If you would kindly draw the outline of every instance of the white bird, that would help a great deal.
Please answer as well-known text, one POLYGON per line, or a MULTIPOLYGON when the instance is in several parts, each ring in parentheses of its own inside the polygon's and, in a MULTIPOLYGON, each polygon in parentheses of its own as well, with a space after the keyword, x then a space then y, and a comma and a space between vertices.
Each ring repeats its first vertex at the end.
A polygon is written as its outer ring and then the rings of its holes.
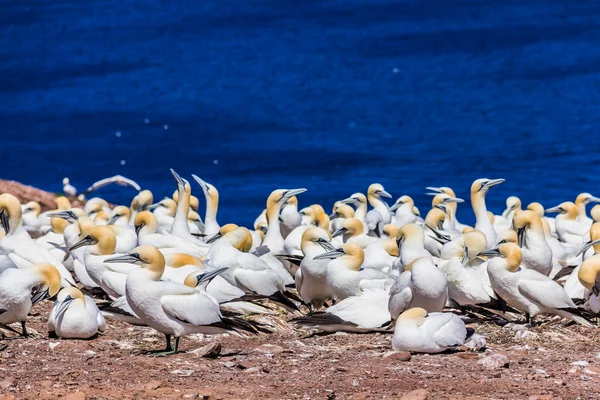
POLYGON ((559 239, 563 242, 578 248, 582 246, 585 234, 589 232, 589 225, 581 222, 577 220, 578 214, 577 208, 573 202, 564 202, 553 208, 545 209, 546 213, 559 213, 555 220, 557 234, 559 239))
POLYGON ((278 189, 273 191, 269 196, 267 200, 266 216, 268 225, 268 229, 262 244, 268 247, 274 255, 284 254, 284 249, 285 239, 283 238, 280 226, 279 215, 283 204, 290 198, 306 191, 306 189, 303 188, 299 189, 278 189))
POLYGON ((129 263, 139 264, 140 268, 135 269, 127 276, 126 289, 126 296, 127 302, 136 315, 149 326, 164 334, 166 338, 167 345, 165 350, 154 355, 165 355, 177 353, 180 337, 193 333, 216 334, 234 331, 236 327, 223 321, 218 303, 215 299, 206 294, 204 282, 208 283, 213 277, 219 274, 223 270, 217 270, 207 273, 199 279, 201 284, 196 288, 161 280, 165 266, 164 256, 154 246, 141 246, 126 255, 110 259, 106 262, 129 263), (171 336, 175 336, 175 346, 171 348, 171 336))
POLYGON ((280 216, 281 220, 281 224, 280 224, 282 235, 285 239, 291 232, 302 224, 302 216, 298 210, 298 201, 296 196, 291 196, 284 204, 280 216))
POLYGON ((51 228, 49 225, 49 219, 45 216, 41 216, 41 208, 40 204, 34 201, 31 201, 22 206, 22 216, 23 224, 26 230, 30 232, 45 233, 51 228))
POLYGON ((219 192, 214 186, 195 175, 192 176, 202 188, 206 202, 206 209, 204 221, 205 227, 204 232, 208 238, 214 235, 219 231, 220 227, 219 223, 217 221, 217 217, 219 202, 219 192))
POLYGON ((513 218, 518 211, 521 211, 521 201, 518 197, 514 196, 509 196, 506 201, 506 208, 500 216, 496 215, 494 223, 494 228, 497 234, 512 228, 513 218))
MULTIPOLYGON (((582 283, 579 275, 582 265, 578 265, 572 272, 564 283, 564 289, 571 299, 585 299, 589 293, 589 290, 586 291, 586 287, 582 283)), ((600 223, 595 223, 591 226, 589 235, 591 239, 585 243, 579 251, 578 255, 582 253, 583 262, 587 261, 587 259, 596 255, 600 255, 600 223), (589 254, 588 249, 592 252, 589 254)), ((589 278, 587 282, 590 282, 589 278)))
POLYGON ((496 257, 490 260, 487 267, 490 281, 495 292, 510 306, 526 314, 527 322, 539 314, 552 314, 571 319, 580 324, 588 326, 593 326, 586 319, 577 314, 576 306, 559 284, 548 277, 534 270, 519 268, 522 260, 522 254, 518 245, 511 243, 500 244, 497 249, 489 250, 480 254, 485 256, 496 257))
POLYGON ((504 182, 504 179, 492 179, 482 178, 474 181, 471 187, 471 199, 472 207, 474 211, 476 219, 475 229, 483 232, 486 237, 488 249, 492 248, 496 242, 496 237, 497 235, 487 211, 485 199, 486 195, 491 187, 495 186, 504 182))
POLYGON ((370 281, 379 280, 386 281, 388 278, 387 274, 374 269, 360 269, 364 260, 364 251, 358 245, 351 243, 347 243, 335 250, 331 251, 315 256, 312 260, 320 260, 331 259, 327 265, 326 270, 326 278, 327 284, 331 291, 332 295, 335 299, 342 300, 348 297, 361 294, 361 286, 369 283, 364 281, 370 281))
POLYGON ((409 196, 405 195, 397 199, 395 203, 390 207, 390 211, 395 211, 395 215, 393 219, 393 223, 399 228, 407 224, 412 223, 418 223, 423 221, 416 212, 415 214, 415 207, 413 199, 409 196))
POLYGON ((364 227, 364 231, 368 232, 368 227, 366 224, 367 208, 368 210, 367 203, 367 199, 365 195, 358 192, 353 194, 349 197, 345 199, 341 200, 341 203, 351 205, 355 207, 355 212, 353 216, 363 223, 364 227))
POLYGON ((354 243, 358 245, 363 249, 365 249, 371 244, 379 240, 378 238, 367 235, 363 230, 363 225, 361 221, 356 218, 353 217, 349 218, 345 218, 341 228, 332 234, 333 239, 341 235, 344 243, 354 243))
POLYGON ((31 268, 17 269, 6 269, 0 273, 0 311, 0 326, 17 322, 21 322, 22 332, 22 336, 27 336, 26 319, 31 307, 40 301, 53 296, 59 292, 61 285, 61 276, 58 270, 51 264, 44 263, 38 264, 31 268))
POLYGON ((382 185, 378 183, 374 183, 369 186, 367 196, 369 204, 377 211, 380 213, 383 219, 383 224, 391 223, 391 214, 390 207, 380 198, 384 197, 389 198, 393 197, 386 191, 382 185))
POLYGON ((70 179, 67 177, 65 177, 62 182, 63 186, 63 193, 69 197, 73 197, 77 196, 77 192, 78 193, 76 188, 70 184, 70 179))
POLYGON ((327 265, 330 260, 314 260, 316 256, 324 254, 325 252, 334 250, 330 243, 330 238, 327 232, 322 229, 315 227, 310 227, 303 234, 301 248, 303 255, 300 265, 295 274, 295 280, 296 288, 303 301, 308 307, 310 312, 320 309, 327 299, 331 298, 332 293, 327 284, 326 275, 327 265))
MULTIPOLYGON (((364 255, 363 268, 370 268, 379 270, 383 272, 388 273, 391 269, 395 260, 398 258, 398 247, 395 237, 388 239, 381 239, 369 245, 364 251, 364 255)), ((395 226, 390 224, 390 226, 395 226)))
POLYGON ((513 222, 518 238, 518 243, 521 248, 522 254, 522 260, 521 267, 535 270, 547 276, 551 274, 553 267, 553 254, 544 234, 542 221, 533 211, 526 210, 520 212, 514 216, 513 222))
POLYGON ((584 287, 585 291, 583 297, 586 301, 584 307, 597 314, 600 313, 600 253, 600 239, 592 242, 599 252, 585 260, 580 267, 577 275, 580 282, 584 287))
POLYGON ((103 187, 114 183, 121 186, 129 186, 133 188, 139 192, 141 188, 136 182, 120 175, 115 175, 115 176, 102 179, 94 183, 89 187, 86 190, 83 194, 86 195, 93 191, 97 190, 103 187))
POLYGON ((48 319, 48 332, 54 332, 59 338, 74 339, 88 339, 93 337, 99 332, 105 331, 106 327, 105 319, 92 299, 88 296, 84 296, 82 292, 76 288, 72 287, 63 289, 59 292, 48 319))
POLYGON ((36 244, 24 228, 22 222, 22 217, 21 205, 16 197, 7 193, 5 193, 0 196, 0 223, 5 233, 4 237, 0 241, 0 249, 4 251, 17 267, 22 268, 28 268, 34 265, 44 263, 49 263, 55 266, 61 275, 62 281, 62 285, 65 287, 74 285, 75 283, 70 273, 63 264, 54 258, 48 250, 36 244))
POLYGON ((334 232, 341 228, 343 223, 346 218, 354 217, 354 209, 348 205, 344 203, 340 202, 336 202, 334 206, 332 214, 329 216, 331 224, 330 227, 330 232, 334 232))
POLYGON ((592 202, 600 203, 600 198, 593 196, 589 193, 581 193, 576 197, 575 203, 577 210, 577 219, 578 221, 587 225, 591 225, 594 221, 587 216, 586 211, 586 205, 592 202))
POLYGON ((397 232, 396 239, 399 248, 398 252, 399 254, 398 258, 394 261, 394 268, 403 273, 405 267, 418 258, 427 258, 431 260, 433 259, 431 255, 424 247, 424 236, 423 229, 419 226, 413 223, 403 225, 397 232))
POLYGON ((447 281, 445 275, 435 266, 430 258, 418 258, 405 267, 407 268, 396 279, 390 291, 388 306, 392 319, 396 319, 401 313, 410 308, 417 307, 421 307, 432 312, 441 311, 446 303, 448 298, 447 287, 447 281))
MULTIPOLYGON (((392 344, 394 350, 401 351, 407 351, 421 353, 437 353, 460 346, 465 344, 467 337, 467 330, 463 321, 456 314, 436 312, 428 313, 424 308, 412 308, 400 315, 396 323, 392 344)), ((484 347, 486 342, 480 342, 478 347, 484 347)))

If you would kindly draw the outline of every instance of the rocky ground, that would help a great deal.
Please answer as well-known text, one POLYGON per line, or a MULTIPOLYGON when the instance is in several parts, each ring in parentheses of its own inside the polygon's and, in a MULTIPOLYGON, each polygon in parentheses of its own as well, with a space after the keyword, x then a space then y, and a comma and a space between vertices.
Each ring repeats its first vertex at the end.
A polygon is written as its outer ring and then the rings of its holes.
POLYGON ((475 329, 487 336, 489 349, 479 353, 460 351, 451 354, 415 355, 391 352, 391 334, 350 334, 342 333, 320 336, 307 331, 287 329, 281 333, 245 338, 230 336, 204 337, 200 335, 183 338, 181 345, 181 354, 154 359, 143 351, 164 347, 163 337, 150 328, 133 326, 111 321, 105 333, 89 341, 51 339, 47 337, 46 322, 51 302, 45 301, 34 309, 28 324, 40 334, 33 338, 21 339, 12 334, 1 344, 9 346, 0 353, 0 392, 4 399, 184 399, 519 399, 577 399, 600 398, 600 331, 573 326, 565 327, 558 321, 548 320, 540 326, 530 327, 511 325, 500 327, 490 323, 474 324, 475 329))
MULTIPOLYGON (((163 336, 151 329, 110 321, 106 332, 89 341, 50 339, 47 334, 46 322, 52 302, 44 301, 33 309, 28 325, 39 334, 25 340, 9 332, 6 340, 0 341, 0 399, 241 399, 499 399, 600 399, 600 331, 573 326, 565 327, 558 321, 549 319, 536 328, 510 324, 504 327, 482 322, 471 325, 488 339, 488 349, 480 353, 463 351, 436 355, 414 355, 391 352, 391 334, 350 334, 342 333, 320 336, 311 331, 294 330, 281 319, 272 318, 267 321, 279 327, 278 333, 245 338, 230 336, 204 337, 199 335, 183 338, 180 353, 169 357, 155 358, 145 355, 144 350, 163 348, 163 336)), ((54 208, 53 194, 13 182, 0 180, 0 192, 14 193, 21 201, 38 200, 46 210, 54 208)))

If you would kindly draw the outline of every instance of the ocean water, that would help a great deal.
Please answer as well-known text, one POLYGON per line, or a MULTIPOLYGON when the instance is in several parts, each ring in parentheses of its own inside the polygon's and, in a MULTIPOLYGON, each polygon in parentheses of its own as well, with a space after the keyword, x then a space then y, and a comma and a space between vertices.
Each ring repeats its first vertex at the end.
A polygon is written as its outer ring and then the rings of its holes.
MULTIPOLYGON (((219 221, 251 224, 272 189, 306 187, 309 191, 298 198, 302 207, 318 202, 326 206, 357 191, 365 191, 370 183, 381 182, 393 196, 411 195, 424 214, 430 205, 425 186, 452 186, 459 196, 467 197, 471 182, 478 177, 505 178, 506 183, 489 191, 488 207, 500 213, 508 195, 519 195, 525 203, 536 200, 549 207, 587 191, 600 196, 599 152, 600 146, 600 2, 591 0, 454 0, 391 1, 387 0, 245 0, 163 1, 104 0, 4 1, 0 1, 0 140, 2 160, 0 176, 58 192, 64 175, 81 191, 94 181, 117 173, 129 177, 163 197, 176 189, 169 167, 190 179, 193 172, 221 190, 219 221)), ((112 202, 127 202, 136 192, 113 185, 96 192, 112 202)), ((462 205, 458 213, 462 222, 473 221, 471 209, 462 205)), ((192 182, 193 191, 201 195, 199 187, 192 182)))

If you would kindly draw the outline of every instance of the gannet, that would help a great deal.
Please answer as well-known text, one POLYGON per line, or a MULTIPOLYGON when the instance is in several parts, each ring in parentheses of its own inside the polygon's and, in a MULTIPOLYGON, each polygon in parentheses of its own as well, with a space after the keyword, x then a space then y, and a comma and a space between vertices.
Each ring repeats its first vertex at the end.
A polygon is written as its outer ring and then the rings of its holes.
POLYGON ((424 247, 424 234, 422 228, 414 223, 404 225, 397 231, 396 239, 399 249, 398 251, 399 255, 394 264, 394 268, 403 273, 405 267, 418 258, 427 258, 432 260, 432 256, 424 247))
POLYGON ((577 210, 577 221, 587 225, 591 225, 594 221, 588 217, 586 213, 586 207, 590 202, 594 202, 598 203, 600 202, 600 198, 593 196, 589 193, 581 193, 576 197, 575 203, 577 210))
POLYGON ((581 284, 586 288, 582 298, 586 300, 584 307, 597 314, 600 313, 600 239, 592 242, 595 250, 595 254, 584 261, 580 267, 577 276, 581 284))
POLYGON ((578 248, 583 244, 583 237, 589 230, 589 225, 588 225, 577 220, 578 214, 577 208, 573 202, 564 202, 557 206, 552 208, 546 209, 546 213, 559 213, 555 222, 557 235, 561 241, 578 248))
POLYGON ((474 211, 476 219, 476 224, 474 228, 475 229, 483 232, 486 237, 488 249, 489 248, 493 247, 496 242, 496 232, 488 215, 486 206, 485 197, 490 188, 504 182, 504 179, 492 179, 482 178, 474 181, 471 187, 471 199, 472 207, 474 211))
POLYGON ((367 196, 369 204, 377 211, 380 213, 383 219, 383 224, 391 223, 391 212, 389 206, 380 197, 393 198, 389 193, 385 191, 384 187, 378 183, 374 183, 369 186, 367 196))
POLYGON ((490 303, 495 298, 487 272, 487 264, 476 256, 486 250, 487 244, 485 236, 482 232, 475 230, 463 235, 444 245, 442 256, 443 261, 440 265, 440 269, 446 277, 448 284, 448 294, 451 299, 461 306, 480 304, 482 305, 490 303))
POLYGON ((459 224, 458 225, 455 217, 457 208, 457 203, 464 203, 463 199, 451 196, 445 193, 428 193, 429 195, 433 195, 432 202, 432 209, 436 208, 442 210, 446 214, 447 218, 445 218, 443 225, 438 229, 453 233, 459 233, 465 225, 459 224))
POLYGON ((511 229, 514 217, 517 212, 521 211, 521 201, 518 197, 514 196, 509 196, 506 201, 506 208, 500 216, 495 216, 494 228, 497 234, 509 229, 511 229))
POLYGON ((26 230, 34 232, 43 233, 47 232, 50 228, 48 218, 40 218, 41 210, 41 206, 36 201, 31 201, 26 204, 22 206, 22 216, 23 224, 26 230))
MULTIPOLYGON (((349 243, 345 243, 338 249, 315 256, 312 260, 323 260, 330 259, 326 269, 326 280, 334 298, 340 300, 360 294, 361 281, 366 281, 380 280, 384 283, 388 278, 387 274, 374 269, 360 269, 364 260, 364 251, 357 244, 349 243)), ((367 284, 367 282, 363 282, 362 284, 367 284)))
POLYGON ((76 284, 71 275, 64 265, 53 257, 48 250, 36 244, 23 227, 21 205, 18 199, 14 196, 6 193, 0 195, 0 223, 6 234, 0 240, 0 249, 7 253, 12 262, 19 268, 28 268, 34 265, 44 263, 49 263, 55 266, 61 275, 62 285, 66 287, 76 284))
POLYGON ((383 236, 388 238, 389 239, 396 239, 396 236, 399 229, 396 225, 389 223, 391 224, 386 224, 383 229, 383 236))
MULTIPOLYGON (((453 231, 462 232, 467 226, 459 222, 456 216, 457 208, 457 202, 452 202, 448 204, 448 209, 447 213, 448 217, 447 221, 447 225, 444 226, 445 229, 453 231)), ((443 194, 448 196, 452 198, 457 198, 456 194, 451 188, 447 187, 427 187, 426 189, 430 191, 430 195, 436 196, 438 194, 443 194)))
POLYGON ((513 224, 518 236, 518 243, 521 248, 522 254, 522 258, 521 267, 538 271, 544 275, 549 276, 553 268, 552 251, 545 237, 541 220, 534 212, 527 210, 514 215, 513 224))
MULTIPOLYGON (((435 312, 429 313, 424 308, 411 308, 400 315, 396 323, 392 344, 394 350, 415 352, 422 353, 438 353, 456 347, 464 345, 467 338, 467 330, 464 323, 457 315, 450 313, 435 312)), ((480 340, 478 347, 486 346, 480 340)))
POLYGON ((77 196, 78 193, 76 188, 70 184, 70 180, 67 176, 62 180, 63 188, 63 192, 66 196, 73 197, 77 196))
POLYGON ((165 198, 160 201, 147 207, 147 209, 152 211, 156 218, 159 225, 158 228, 161 233, 169 233, 173 224, 176 211, 178 203, 170 198, 165 198))
POLYGON ((116 175, 112 177, 105 178, 94 183, 89 187, 86 190, 83 194, 86 195, 93 191, 97 190, 107 185, 114 183, 121 186, 129 186, 133 188, 139 192, 141 188, 136 182, 120 175, 116 175))
MULTIPOLYGON (((199 206, 199 199, 195 196, 194 195, 190 195, 190 207, 193 211, 198 212, 199 206)), ((178 203, 179 197, 179 193, 178 189, 176 190, 175 190, 172 196, 172 199, 177 203, 178 203)))
POLYGON ((28 336, 26 325, 26 318, 32 306, 44 299, 56 295, 60 289, 61 285, 61 276, 58 270, 53 265, 46 263, 41 263, 30 268, 16 269, 6 269, 0 273, 0 311, 0 325, 20 322, 22 329, 22 336, 28 336))
MULTIPOLYGON (((587 261, 588 258, 600 254, 600 223, 597 222, 592 225, 589 232, 590 240, 584 243, 577 255, 582 254, 583 262, 587 261)), ((579 277, 579 273, 581 269, 581 265, 578 265, 572 272, 566 280, 564 285, 564 289, 571 299, 584 299, 586 295, 585 287, 582 284, 579 277)))
MULTIPOLYGON (((110 211, 109 203, 104 199, 97 197, 88 200, 84 206, 84 211, 93 219, 92 212, 94 210, 97 212, 101 210, 110 211), (97 206, 101 206, 98 208, 97 206)), ((68 205, 65 204, 66 207, 56 207, 60 210, 67 210, 71 208, 70 204, 68 205)), ((56 199, 58 205, 59 198, 56 199)))
POLYGON ((390 208, 390 212, 395 210, 395 217, 393 222, 396 226, 401 227, 407 224, 412 223, 420 222, 420 218, 415 213, 413 209, 415 207, 413 199, 410 196, 404 195, 399 198, 396 201, 390 208))
POLYGON ((426 216, 425 220, 424 231, 424 248, 432 255, 439 258, 443 244, 452 239, 450 238, 452 237, 443 231, 443 225, 446 218, 446 213, 440 208, 436 207, 431 209, 426 216))
MULTIPOLYGON (((154 246, 139 246, 129 254, 106 260, 110 263, 134 263, 142 267, 132 270, 127 277, 126 286, 126 296, 127 302, 136 315, 145 323, 160 332, 165 334, 167 345, 165 350, 154 355, 166 355, 178 352, 179 337, 193 333, 216 334, 234 330, 234 327, 222 321, 221 314, 217 300, 206 294, 204 283, 193 289, 184 285, 161 280, 165 266, 164 256, 154 246), (171 336, 175 336, 175 346, 171 348, 171 336)), ((223 271, 216 270, 207 273, 199 279, 208 282, 214 277, 223 271)))
POLYGON ((357 219, 353 217, 349 218, 346 218, 341 228, 337 231, 332 234, 332 237, 335 238, 341 235, 344 243, 353 243, 358 244, 361 248, 365 249, 371 244, 379 240, 364 233, 363 228, 363 224, 357 219))
POLYGON ((102 314, 90 296, 84 296, 82 292, 76 288, 72 287, 62 289, 59 293, 49 316, 48 323, 48 332, 54 332, 59 338, 74 339, 88 339, 94 336, 99 332, 103 332, 106 328, 106 323, 102 314))
POLYGON ((345 199, 341 200, 342 203, 352 205, 356 208, 355 210, 354 217, 361 221, 363 223, 365 232, 369 230, 366 224, 367 208, 367 199, 365 195, 358 192, 353 194, 349 197, 345 199))
POLYGON ((282 235, 280 227, 279 214, 284 203, 290 198, 306 191, 306 189, 302 188, 300 189, 278 189, 273 191, 269 196, 267 200, 267 209, 266 216, 268 225, 268 229, 263 242, 263 245, 268 247, 274 255, 283 254, 285 241, 282 235))
POLYGON ((310 312, 320 309, 326 300, 330 298, 332 293, 327 283, 326 274, 328 259, 322 260, 315 260, 314 257, 333 250, 328 232, 316 227, 310 227, 303 233, 301 248, 303 255, 300 265, 295 274, 295 280, 296 288, 303 301, 309 308, 310 312))
POLYGON ((354 209, 348 205, 340 202, 336 202, 336 205, 334 205, 332 214, 329 216, 331 221, 330 230, 331 232, 335 232, 341 228, 343 223, 346 218, 354 217, 354 209))
POLYGON ((396 319, 401 313, 410 308, 415 307, 421 307, 432 312, 437 311, 441 311, 446 303, 448 297, 447 290, 447 281, 445 275, 435 266, 430 258, 418 258, 412 261, 396 279, 390 291, 388 306, 392 319, 396 319))
POLYGON ((191 175, 201 187, 205 196, 206 204, 206 209, 204 222, 205 228, 204 232, 208 237, 212 236, 218 232, 221 227, 217 221, 217 216, 219 201, 219 193, 216 187, 194 175, 191 175))
POLYGON ((281 220, 281 224, 280 224, 282 235, 284 239, 296 228, 301 225, 302 221, 302 217, 298 210, 298 202, 296 196, 291 196, 284 204, 280 216, 281 220))
POLYGON ((363 264, 363 268, 370 268, 379 270, 383 272, 388 273, 391 269, 395 260, 398 258, 398 246, 394 237, 390 239, 382 239, 374 242, 364 249, 365 257, 363 264))
POLYGON ((506 243, 499 246, 495 249, 482 252, 483 256, 496 257, 490 260, 487 267, 490 281, 495 292, 510 306, 526 314, 527 323, 538 314, 552 314, 571 319, 580 324, 588 326, 593 326, 586 319, 576 314, 576 306, 559 284, 548 277, 534 270, 528 269, 520 269, 522 254, 519 246, 512 243, 506 243))

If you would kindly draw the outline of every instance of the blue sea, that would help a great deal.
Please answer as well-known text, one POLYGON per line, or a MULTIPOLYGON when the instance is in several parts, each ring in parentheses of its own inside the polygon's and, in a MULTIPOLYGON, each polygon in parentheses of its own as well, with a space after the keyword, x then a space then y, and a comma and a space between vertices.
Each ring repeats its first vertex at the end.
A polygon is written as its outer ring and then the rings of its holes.
MULTIPOLYGON (((176 188, 169 167, 189 179, 193 172, 221 190, 219 221, 251 224, 272 189, 306 187, 309 191, 298 198, 302 207, 318 202, 326 206, 357 191, 365 191, 370 183, 379 182, 395 197, 408 193, 425 214, 430 205, 425 186, 450 186, 467 199, 471 182, 478 177, 505 178, 506 183, 489 191, 488 207, 500 213, 508 195, 519 195, 525 203, 538 199, 548 208, 585 190, 600 196, 600 2, 596 0, 424 0, 401 1, 379 0, 207 0, 201 1, 159 0, 6 0, 0 1, 0 110, 1 178, 16 180, 54 192, 62 191, 61 179, 67 175, 80 191, 98 179, 121 173, 161 196, 168 195, 176 188)), ((136 191, 114 185, 96 192, 114 203, 128 202, 136 191)), ((458 215, 464 223, 474 220, 469 206, 461 206, 458 215)), ((194 181, 193 190, 202 195, 194 181)))

